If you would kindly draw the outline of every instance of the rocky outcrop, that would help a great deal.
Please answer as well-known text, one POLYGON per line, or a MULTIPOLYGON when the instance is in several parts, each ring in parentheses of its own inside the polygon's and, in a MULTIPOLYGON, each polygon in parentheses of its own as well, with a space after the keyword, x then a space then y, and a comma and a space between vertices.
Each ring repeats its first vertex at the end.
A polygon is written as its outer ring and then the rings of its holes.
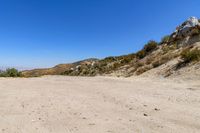
MULTIPOLYGON (((170 38, 170 42, 179 41, 179 44, 185 45, 192 44, 189 42, 194 42, 191 40, 193 36, 198 35, 200 34, 200 24, 199 20, 195 17, 190 17, 189 19, 184 22, 184 23, 177 27, 173 34, 172 34, 170 38)), ((197 40, 197 39, 198 38, 194 39, 197 40)), ((200 36, 199 39, 200 41, 200 36)))

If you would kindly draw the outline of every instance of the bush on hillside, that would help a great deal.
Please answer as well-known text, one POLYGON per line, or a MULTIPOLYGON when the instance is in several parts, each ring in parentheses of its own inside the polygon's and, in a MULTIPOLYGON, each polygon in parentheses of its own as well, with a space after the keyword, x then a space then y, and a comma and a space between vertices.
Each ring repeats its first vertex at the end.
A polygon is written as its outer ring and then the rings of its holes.
POLYGON ((147 71, 151 69, 151 67, 149 66, 143 66, 145 67, 138 68, 136 72, 136 75, 140 75, 147 71))
POLYGON ((157 48, 158 44, 156 41, 151 40, 151 41, 148 42, 144 47, 145 52, 147 53, 151 52, 157 48))
POLYGON ((161 43, 167 43, 169 41, 170 37, 171 36, 167 35, 165 36, 161 39, 161 43))
POLYGON ((135 59, 136 55, 134 54, 130 54, 128 55, 119 57, 121 61, 122 64, 125 64, 129 63, 135 59))
POLYGON ((200 34, 200 29, 196 28, 192 30, 192 36, 195 36, 200 34))
POLYGON ((152 63, 154 61, 155 57, 148 57, 146 60, 145 64, 148 65, 152 63))
POLYGON ((109 62, 111 62, 116 61, 116 57, 107 57, 103 60, 108 63, 109 62))
POLYGON ((181 60, 182 58, 184 63, 189 63, 195 61, 199 61, 200 59, 200 50, 196 49, 193 50, 188 49, 184 50, 181 54, 181 60))
POLYGON ((161 60, 158 60, 152 63, 153 68, 160 67, 158 66, 162 65, 160 61, 161 60))
POLYGON ((141 59, 145 57, 146 55, 145 51, 143 50, 142 50, 138 52, 137 51, 136 56, 140 59, 141 59))
POLYGON ((175 58, 178 56, 175 54, 170 53, 168 54, 167 54, 163 56, 158 60, 154 61, 152 64, 153 68, 159 67, 160 66, 175 58))
POLYGON ((176 43, 171 43, 170 45, 166 45, 162 47, 163 54, 165 54, 172 50, 176 50, 178 48, 178 44, 176 43))
POLYGON ((155 41, 152 40, 150 41, 145 45, 143 49, 136 53, 136 56, 140 59, 144 58, 146 55, 150 53, 156 49, 157 49, 158 45, 159 44, 155 41))

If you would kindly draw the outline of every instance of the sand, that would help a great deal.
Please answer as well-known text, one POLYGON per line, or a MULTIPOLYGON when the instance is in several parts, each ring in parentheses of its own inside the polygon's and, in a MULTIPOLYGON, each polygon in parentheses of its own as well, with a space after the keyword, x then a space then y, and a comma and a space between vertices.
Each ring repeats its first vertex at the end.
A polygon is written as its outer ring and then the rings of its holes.
POLYGON ((46 76, 39 78, 7 78, 9 79, 0 78, 0 132, 5 133, 200 133, 200 82, 194 81, 189 81, 158 79, 132 78, 95 77, 91 78, 81 77, 46 76))

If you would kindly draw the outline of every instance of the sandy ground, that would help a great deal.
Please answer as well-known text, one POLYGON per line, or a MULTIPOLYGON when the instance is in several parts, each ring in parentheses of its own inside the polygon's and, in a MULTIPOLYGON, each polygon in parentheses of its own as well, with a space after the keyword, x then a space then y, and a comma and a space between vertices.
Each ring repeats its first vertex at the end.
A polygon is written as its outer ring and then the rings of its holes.
POLYGON ((76 77, 48 76, 40 78, 18 79, 8 79, 0 78, 0 132, 5 133, 200 133, 200 82, 190 81, 166 80, 162 79, 158 80, 154 79, 134 78, 125 79, 121 78, 97 77, 92 78, 76 77))

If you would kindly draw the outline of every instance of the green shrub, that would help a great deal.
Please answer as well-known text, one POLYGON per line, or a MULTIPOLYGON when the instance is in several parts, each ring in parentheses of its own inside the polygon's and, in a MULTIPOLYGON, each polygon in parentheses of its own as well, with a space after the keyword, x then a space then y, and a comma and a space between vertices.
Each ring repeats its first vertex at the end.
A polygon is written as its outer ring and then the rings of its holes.
POLYGON ((146 55, 150 53, 156 49, 157 49, 158 43, 155 41, 152 40, 150 41, 145 45, 143 49, 136 53, 136 56, 140 59, 144 58, 146 55))
POLYGON ((138 52, 137 51, 136 56, 140 59, 141 59, 145 57, 146 55, 145 51, 143 50, 142 50, 138 52))
POLYGON ((160 61, 158 60, 152 63, 153 68, 160 67, 158 66, 162 65, 160 61))
POLYGON ((122 64, 126 64, 131 62, 132 61, 133 61, 136 56, 135 54, 130 54, 128 55, 127 55, 119 57, 121 61, 122 64))
POLYGON ((144 62, 148 65, 151 64, 154 59, 154 57, 151 57, 147 58, 146 62, 144 62))
POLYGON ((169 41, 170 37, 171 36, 167 35, 165 36, 161 39, 161 43, 167 43, 169 41))
POLYGON ((156 41, 151 40, 151 41, 148 42, 144 47, 144 51, 147 53, 151 52, 157 48, 158 44, 156 41))
POLYGON ((111 62, 116 61, 116 57, 107 57, 103 60, 108 63, 109 62, 111 62))
POLYGON ((163 54, 165 54, 172 50, 176 50, 178 47, 177 43, 171 43, 170 45, 166 45, 162 47, 163 54))
POLYGON ((118 62, 114 62, 116 63, 113 63, 112 69, 114 69, 114 70, 120 67, 122 65, 118 62))
POLYGON ((172 59, 176 57, 176 55, 174 54, 166 54, 166 55, 162 57, 158 60, 152 63, 152 66, 155 68, 160 66, 166 63, 172 59))
POLYGON ((200 50, 196 49, 193 50, 188 49, 184 50, 181 54, 181 60, 182 58, 184 63, 189 63, 195 61, 199 61, 200 59, 200 50))
POLYGON ((167 45, 168 46, 163 46, 162 48, 163 54, 165 54, 169 52, 170 51, 170 47, 167 45))
POLYGON ((138 68, 136 72, 136 75, 140 75, 147 71, 151 69, 151 67, 147 66, 139 68, 138 68))
POLYGON ((200 30, 197 28, 196 28, 192 30, 192 36, 195 36, 200 34, 200 30))
POLYGON ((0 73, 0 77, 21 77, 22 76, 21 72, 20 72, 16 69, 14 68, 10 68, 12 69, 8 69, 5 71, 1 71, 0 73))
POLYGON ((144 66, 145 65, 144 62, 139 62, 141 61, 137 62, 134 64, 135 69, 137 69, 144 66))
POLYGON ((68 70, 66 70, 66 71, 61 74, 63 75, 69 75, 74 71, 70 69, 68 70))

